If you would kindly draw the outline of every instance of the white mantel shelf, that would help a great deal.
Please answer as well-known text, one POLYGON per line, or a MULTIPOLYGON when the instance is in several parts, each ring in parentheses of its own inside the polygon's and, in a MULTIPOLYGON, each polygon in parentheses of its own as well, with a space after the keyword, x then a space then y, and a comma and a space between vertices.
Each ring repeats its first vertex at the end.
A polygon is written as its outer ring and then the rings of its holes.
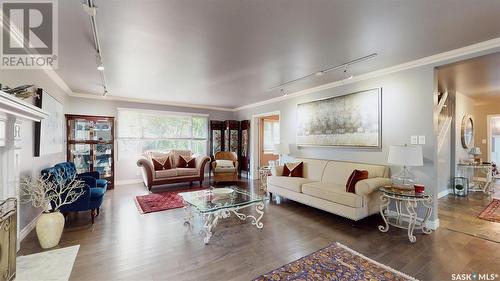
POLYGON ((0 91, 0 112, 4 112, 22 118, 35 121, 40 121, 48 117, 49 113, 31 104, 25 102, 20 99, 13 96, 2 91, 0 91))

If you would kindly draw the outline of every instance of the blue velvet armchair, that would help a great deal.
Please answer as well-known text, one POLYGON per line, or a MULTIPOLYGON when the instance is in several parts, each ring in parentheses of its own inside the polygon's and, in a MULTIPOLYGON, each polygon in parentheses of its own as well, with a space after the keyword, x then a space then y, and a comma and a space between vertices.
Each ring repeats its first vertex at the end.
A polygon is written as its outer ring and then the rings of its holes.
POLYGON ((95 218, 100 214, 100 208, 103 202, 104 195, 107 189, 107 181, 104 179, 100 179, 100 176, 98 172, 89 172, 78 174, 76 174, 76 168, 73 162, 64 162, 55 165, 54 167, 46 168, 41 171, 42 175, 47 177, 51 180, 60 180, 68 182, 75 177, 84 182, 84 194, 71 204, 62 206, 60 210, 63 214, 71 212, 90 211, 92 222, 93 225, 95 218))

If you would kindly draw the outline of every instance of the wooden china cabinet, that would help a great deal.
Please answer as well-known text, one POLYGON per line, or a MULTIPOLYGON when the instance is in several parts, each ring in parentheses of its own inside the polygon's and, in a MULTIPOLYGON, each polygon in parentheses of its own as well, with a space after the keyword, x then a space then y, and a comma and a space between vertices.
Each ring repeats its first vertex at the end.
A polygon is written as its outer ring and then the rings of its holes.
POLYGON ((74 163, 78 173, 93 171, 99 171, 101 178, 108 180, 108 189, 114 189, 114 117, 102 116, 72 115, 66 115, 67 135, 67 161, 74 163))

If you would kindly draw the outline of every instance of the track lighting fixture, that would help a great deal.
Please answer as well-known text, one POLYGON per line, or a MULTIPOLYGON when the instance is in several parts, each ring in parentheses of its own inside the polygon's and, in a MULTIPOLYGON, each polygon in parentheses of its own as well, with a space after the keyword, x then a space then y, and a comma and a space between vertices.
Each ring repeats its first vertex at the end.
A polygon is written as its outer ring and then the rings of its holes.
POLYGON ((91 25, 91 29, 94 41, 96 54, 96 67, 99 72, 104 92, 103 91, 103 96, 108 95, 106 77, 104 71, 104 67, 100 45, 97 27, 96 18, 97 12, 97 8, 94 3, 94 0, 84 0, 83 7, 84 11, 88 14, 90 21, 91 25))
POLYGON ((344 74, 345 79, 349 80, 353 78, 354 76, 349 74, 348 71, 348 67, 346 66, 343 72, 344 74))
MULTIPOLYGON (((348 72, 348 67, 354 64, 355 64, 375 58, 378 54, 376 53, 372 53, 372 54, 359 58, 350 61, 343 64, 332 67, 318 71, 315 72, 299 78, 291 80, 271 88, 270 90, 273 90, 278 88, 282 89, 283 86, 297 82, 304 79, 309 78, 313 76, 321 76, 327 73, 332 71, 337 70, 344 68, 344 71, 343 71, 345 79, 352 79, 354 76, 348 72)), ((283 89, 282 92, 283 94, 283 89)))
POLYGON ((109 92, 106 90, 104 90, 103 97, 106 97, 107 96, 109 92))
POLYGON ((281 95, 286 97, 288 94, 284 89, 281 89, 280 91, 281 95))

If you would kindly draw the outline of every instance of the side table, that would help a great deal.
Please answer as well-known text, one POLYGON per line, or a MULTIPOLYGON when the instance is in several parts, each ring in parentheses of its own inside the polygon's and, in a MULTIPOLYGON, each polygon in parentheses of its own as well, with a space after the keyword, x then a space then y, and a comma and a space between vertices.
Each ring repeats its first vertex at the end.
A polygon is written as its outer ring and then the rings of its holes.
POLYGON ((382 193, 381 198, 380 212, 385 224, 378 227, 381 232, 387 232, 390 225, 396 227, 403 229, 407 229, 409 241, 412 243, 416 243, 416 238, 413 233, 415 229, 420 230, 425 234, 433 233, 431 229, 427 228, 426 223, 432 212, 432 207, 433 197, 424 193, 415 193, 414 190, 405 190, 389 186, 387 186, 378 188, 382 193), (426 208, 426 212, 423 218, 418 217, 417 208, 419 204, 426 208), (396 208, 391 211, 391 207, 396 208), (392 205, 391 202, 395 202, 392 205))
POLYGON ((261 166, 258 171, 259 175, 259 179, 261 183, 261 189, 265 191, 267 191, 267 177, 271 175, 271 167, 269 166, 261 166))

